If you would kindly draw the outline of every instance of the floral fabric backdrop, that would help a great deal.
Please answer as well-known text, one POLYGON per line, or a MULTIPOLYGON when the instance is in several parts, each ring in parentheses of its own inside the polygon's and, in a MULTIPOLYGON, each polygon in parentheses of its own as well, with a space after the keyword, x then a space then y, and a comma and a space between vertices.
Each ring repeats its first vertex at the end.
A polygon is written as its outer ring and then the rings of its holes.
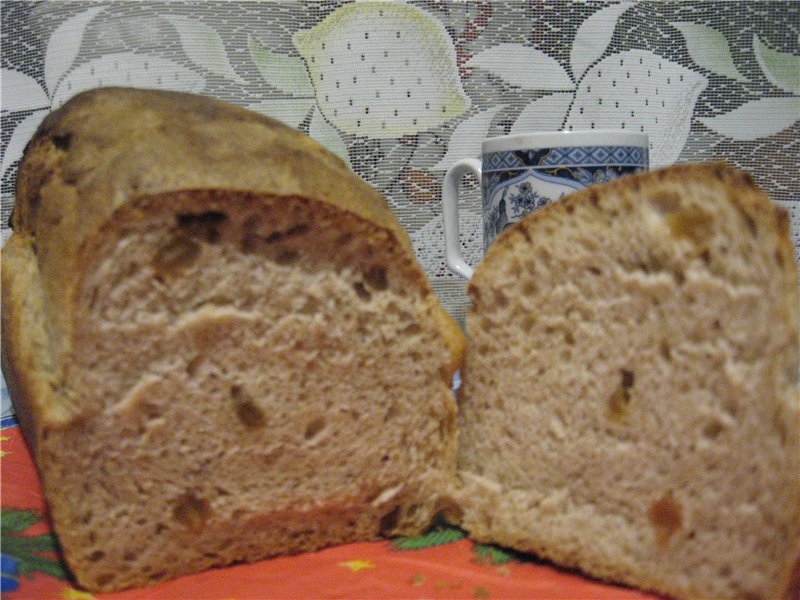
MULTIPOLYGON (((278 118, 312 136, 347 161, 359 175, 383 192, 412 238, 418 256, 448 311, 461 320, 467 304, 463 281, 448 272, 444 262, 440 190, 445 170, 459 158, 478 157, 484 137, 518 132, 622 127, 649 134, 651 167, 686 161, 724 160, 750 171, 776 202, 790 210, 794 247, 800 246, 800 3, 794 0, 755 1, 703 0, 587 0, 348 2, 335 1, 251 2, 204 1, 0 2, 2 14, 2 237, 7 239, 17 164, 25 145, 46 113, 83 89, 113 85, 181 90, 215 96, 278 118)), ((482 252, 479 190, 472 181, 461 212, 463 255, 474 265, 482 252)), ((3 386, 3 413, 10 411, 3 386)))

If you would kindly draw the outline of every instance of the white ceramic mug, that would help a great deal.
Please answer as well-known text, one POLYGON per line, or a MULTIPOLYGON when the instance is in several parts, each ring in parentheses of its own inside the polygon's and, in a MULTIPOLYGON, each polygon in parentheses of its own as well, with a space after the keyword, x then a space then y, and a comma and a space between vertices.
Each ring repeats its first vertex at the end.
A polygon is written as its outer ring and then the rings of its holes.
POLYGON ((489 138, 482 143, 482 162, 472 158, 462 159, 449 168, 445 176, 442 192, 446 263, 452 271, 468 279, 472 276, 472 267, 465 262, 460 252, 458 206, 458 186, 463 175, 472 173, 481 181, 484 253, 497 234, 530 212, 578 189, 648 168, 648 139, 645 134, 622 130, 589 130, 520 134, 489 138))

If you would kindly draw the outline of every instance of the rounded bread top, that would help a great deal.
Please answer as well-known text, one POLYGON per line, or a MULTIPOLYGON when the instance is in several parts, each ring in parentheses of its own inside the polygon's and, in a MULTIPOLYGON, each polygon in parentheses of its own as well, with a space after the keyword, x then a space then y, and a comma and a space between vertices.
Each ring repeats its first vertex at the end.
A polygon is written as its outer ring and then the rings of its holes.
MULTIPOLYGON (((28 146, 19 170, 14 226, 16 231, 26 230, 35 236, 40 223, 37 215, 39 188, 57 176, 65 186, 75 187, 82 208, 75 207, 81 218, 76 220, 78 238, 83 238, 131 197, 188 189, 226 189, 281 196, 298 196, 320 200, 354 213, 393 231, 408 249, 411 244, 382 196, 347 167, 346 163, 306 135, 274 119, 214 98, 184 93, 128 88, 102 88, 80 93, 46 117, 28 146)), ((65 193, 65 200, 75 196, 65 193)))

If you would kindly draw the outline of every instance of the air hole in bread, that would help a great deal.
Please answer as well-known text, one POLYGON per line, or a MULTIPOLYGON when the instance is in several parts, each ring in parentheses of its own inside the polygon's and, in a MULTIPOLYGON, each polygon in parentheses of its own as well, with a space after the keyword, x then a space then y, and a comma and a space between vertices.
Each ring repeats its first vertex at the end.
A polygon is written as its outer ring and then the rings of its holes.
POLYGON ((652 194, 648 199, 651 206, 658 212, 663 215, 674 212, 680 208, 680 197, 675 191, 664 190, 652 194))
POLYGON ((450 496, 440 496, 436 501, 434 510, 435 514, 433 521, 436 524, 459 523, 463 520, 464 511, 458 502, 450 496))
POLYGON ((193 492, 187 492, 177 499, 173 511, 173 518, 180 524, 187 529, 193 532, 199 532, 204 528, 211 515, 211 509, 208 502, 205 499, 197 497, 193 492))
POLYGON ((739 410, 739 403, 733 391, 729 391, 729 392, 722 395, 722 407, 725 412, 732 417, 736 416, 739 410))
MULTIPOLYGON (((747 228, 750 233, 754 238, 758 237, 758 230, 757 225, 753 217, 742 209, 740 209, 740 213, 745 224, 747 228)), ((738 207, 738 203, 734 205, 738 207)))
POLYGON ((241 251, 246 254, 253 254, 258 252, 263 241, 263 237, 251 232, 245 234, 242 238, 240 244, 241 251))
POLYGON ((305 315, 311 315, 315 314, 319 311, 321 306, 319 301, 316 298, 308 296, 310 297, 306 297, 302 305, 299 310, 299 313, 305 315))
POLYGON ((157 581, 162 579, 166 576, 166 572, 164 571, 158 571, 154 573, 152 573, 149 577, 149 579, 153 581, 157 581))
POLYGON ((177 214, 177 226, 187 235, 194 238, 198 238, 210 243, 216 243, 220 238, 220 227, 229 219, 225 213, 218 211, 208 211, 196 214, 190 213, 177 214))
POLYGON ((648 510, 648 518, 655 530, 656 541, 660 545, 666 545, 672 536, 682 525, 683 521, 683 517, 681 505, 673 496, 671 492, 669 492, 657 500, 652 502, 648 510))
POLYGON ((666 340, 662 340, 659 346, 659 351, 661 355, 665 360, 670 361, 672 358, 672 353, 670 345, 666 340))
POLYGON ((160 247, 152 261, 152 265, 157 274, 162 275, 171 274, 184 269, 194 264, 200 255, 201 251, 199 244, 189 238, 181 236, 178 236, 173 238, 160 247))
POLYGON ((386 513, 380 520, 379 528, 381 535, 386 535, 392 533, 396 528, 398 524, 400 516, 400 506, 393 508, 390 512, 386 513))
POLYGON ((710 237, 712 233, 714 219, 712 215, 706 211, 698 207, 687 207, 669 214, 666 218, 667 224, 673 237, 679 239, 687 239, 697 244, 702 242, 710 237))
POLYGON ((781 445, 784 446, 787 441, 787 433, 785 424, 784 419, 782 413, 780 409, 776 409, 773 415, 773 421, 774 427, 781 445))
POLYGON ((620 370, 620 383, 608 399, 608 414, 611 419, 618 421, 623 419, 628 415, 632 399, 630 391, 634 384, 634 375, 632 371, 626 370, 620 370))
POLYGON ((717 438, 723 431, 724 427, 723 423, 716 419, 711 421, 710 421, 704 426, 703 431, 703 435, 706 439, 713 440, 717 438))
POLYGON ((375 265, 370 268, 364 275, 364 279, 367 285, 371 288, 378 291, 382 291, 388 289, 388 280, 385 266, 375 265))
POLYGON ((700 253, 700 257, 705 264, 708 265, 711 263, 711 255, 709 249, 705 249, 700 253))
POLYGON ((777 264, 782 268, 785 266, 785 261, 783 253, 780 248, 776 248, 774 257, 777 264))
POLYGON ((233 385, 230 390, 230 395, 233 400, 236 414, 240 422, 248 428, 254 429, 263 427, 266 423, 266 418, 263 411, 240 385, 233 385))
POLYGON ((387 410, 385 414, 383 419, 384 423, 387 423, 397 416, 398 411, 396 403, 392 403, 387 410))
POLYGON ((132 562, 136 560, 137 558, 137 554, 133 553, 126 553, 123 557, 124 560, 128 562, 132 562))
POLYGON ((371 293, 368 291, 363 282, 356 282, 352 285, 358 297, 362 300, 366 302, 370 301, 372 297, 371 293))
POLYGON ((420 325, 416 323, 411 323, 401 330, 401 334, 411 337, 418 335, 423 331, 420 325))
POLYGON ((502 290, 495 290, 494 295, 495 303, 498 308, 502 308, 508 305, 508 298, 502 290))
POLYGON ((115 575, 110 573, 105 573, 98 576, 96 580, 98 587, 105 587, 109 585, 115 579, 115 575))
POLYGON ((324 417, 317 417, 309 422, 306 427, 304 434, 306 440, 310 441, 317 437, 324 429, 326 424, 324 417))
POLYGON ((203 360, 203 355, 197 355, 188 362, 186 367, 186 371, 190 378, 192 378, 196 376, 203 360))
POLYGON ((95 562, 99 561, 105 557, 105 553, 100 550, 98 550, 94 552, 88 557, 91 562, 95 562))

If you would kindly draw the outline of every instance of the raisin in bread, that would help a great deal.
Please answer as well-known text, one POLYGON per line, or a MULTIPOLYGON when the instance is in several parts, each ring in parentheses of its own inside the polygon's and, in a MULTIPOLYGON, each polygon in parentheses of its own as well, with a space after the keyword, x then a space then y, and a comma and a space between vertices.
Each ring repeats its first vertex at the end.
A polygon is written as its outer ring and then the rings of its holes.
POLYGON ((775 598, 786 592, 800 541, 800 428, 798 390, 798 280, 786 213, 772 206, 747 175, 721 165, 686 165, 634 176, 587 189, 527 216, 495 241, 469 283, 468 348, 461 389, 459 462, 464 526, 475 538, 529 551, 592 575, 680 597, 729 598, 775 598))
POLYGON ((19 170, 13 232, 2 253, 3 368, 22 424, 34 453, 55 527, 68 564, 80 584, 95 591, 139 586, 208 567, 393 533, 418 533, 449 503, 440 493, 455 474, 456 437, 455 406, 449 383, 463 347, 461 331, 438 304, 402 230, 383 198, 332 154, 306 136, 271 119, 207 97, 109 87, 81 94, 47 117, 27 148, 19 170))

